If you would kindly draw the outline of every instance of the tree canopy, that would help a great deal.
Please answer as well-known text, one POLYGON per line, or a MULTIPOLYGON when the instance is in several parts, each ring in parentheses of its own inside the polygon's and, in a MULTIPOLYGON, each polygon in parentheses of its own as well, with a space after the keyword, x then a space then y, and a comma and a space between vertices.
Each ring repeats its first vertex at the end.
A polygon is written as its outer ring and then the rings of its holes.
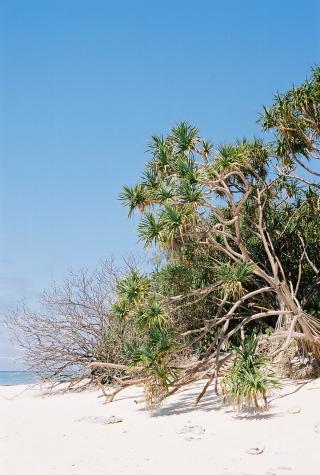
POLYGON ((318 170, 320 118, 320 70, 315 68, 310 79, 282 95, 277 95, 272 106, 265 109, 260 119, 263 130, 275 130, 274 143, 269 143, 259 138, 245 139, 215 147, 202 136, 198 128, 186 122, 179 123, 166 135, 152 136, 149 146, 150 158, 137 185, 124 187, 120 197, 130 216, 137 211, 141 216, 137 229, 138 238, 146 248, 154 248, 163 255, 162 265, 147 275, 133 273, 119 283, 118 300, 113 309, 121 318, 133 321, 140 333, 140 341, 128 342, 128 357, 132 365, 147 366, 154 399, 154 387, 158 385, 160 399, 181 385, 204 376, 218 384, 219 371, 227 357, 231 357, 233 345, 239 345, 246 334, 258 333, 260 342, 270 340, 270 358, 279 358, 294 344, 296 353, 318 358, 320 351, 319 288, 320 234, 318 170), (196 360, 191 365, 183 366, 184 357, 196 360), (154 334, 163 344, 155 343, 154 334))

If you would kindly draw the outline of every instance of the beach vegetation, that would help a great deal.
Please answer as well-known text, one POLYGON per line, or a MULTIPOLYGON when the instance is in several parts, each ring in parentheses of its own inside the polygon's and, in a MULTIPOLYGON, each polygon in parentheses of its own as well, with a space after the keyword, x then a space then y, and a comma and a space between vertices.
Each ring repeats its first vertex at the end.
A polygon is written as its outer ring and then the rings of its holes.
MULTIPOLYGON (((165 134, 153 135, 148 148, 149 158, 138 182, 122 189, 120 199, 131 217, 138 216, 137 238, 154 258, 154 265, 147 269, 135 265, 113 278, 112 298, 96 299, 96 288, 86 284, 82 305, 75 306, 69 294, 48 299, 49 308, 63 315, 69 332, 78 331, 68 314, 98 315, 104 308, 105 320, 89 320, 78 335, 86 341, 98 341, 89 335, 98 330, 101 346, 107 353, 103 357, 91 348, 84 360, 91 372, 105 369, 116 386, 106 397, 110 401, 121 390, 133 384, 144 384, 148 408, 156 406, 167 397, 190 383, 202 381, 203 387, 194 404, 199 403, 210 387, 241 407, 267 407, 268 393, 277 387, 276 375, 269 369, 280 367, 286 357, 319 361, 320 351, 320 68, 314 68, 309 79, 282 94, 276 94, 272 106, 264 108, 259 120, 262 130, 268 133, 262 138, 243 138, 219 145, 204 137, 198 127, 185 121, 176 124, 165 134)), ((41 325, 35 326, 28 349, 34 364, 43 350, 41 325)), ((24 326, 21 312, 15 322, 25 336, 29 335, 32 319, 24 326)), ((50 340, 48 357, 54 359, 56 340, 50 340)), ((57 338, 66 332, 64 325, 55 328, 57 338)))

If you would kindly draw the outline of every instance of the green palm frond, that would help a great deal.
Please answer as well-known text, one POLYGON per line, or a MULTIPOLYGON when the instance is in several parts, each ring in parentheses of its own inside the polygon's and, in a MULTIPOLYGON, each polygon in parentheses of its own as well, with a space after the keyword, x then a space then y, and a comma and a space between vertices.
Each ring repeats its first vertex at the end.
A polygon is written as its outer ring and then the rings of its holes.
POLYGON ((161 326, 156 326, 151 328, 149 332, 149 340, 151 345, 156 348, 158 354, 164 353, 172 349, 175 345, 172 333, 169 329, 160 327, 161 326))
POLYGON ((137 230, 138 235, 140 240, 144 242, 145 246, 146 247, 150 246, 154 243, 158 243, 161 239, 161 234, 163 229, 163 225, 162 220, 153 213, 149 212, 145 212, 143 217, 138 225, 137 230))
POLYGON ((164 203, 173 199, 174 199, 176 191, 173 179, 165 179, 167 180, 162 180, 157 190, 155 191, 154 196, 156 200, 160 203, 164 203))
POLYGON ((172 129, 172 140, 177 149, 179 153, 189 152, 193 151, 200 140, 199 133, 199 129, 190 125, 186 122, 182 121, 178 125, 172 129))
POLYGON ((197 173, 198 171, 196 163, 194 159, 189 157, 186 157, 179 155, 176 161, 175 160, 174 168, 176 173, 179 178, 188 180, 191 183, 196 183, 197 181, 197 173))
POLYGON ((236 168, 240 166, 244 161, 244 157, 240 154, 236 147, 232 145, 224 144, 218 148, 218 154, 215 160, 214 165, 215 170, 219 172, 227 172, 236 168))
POLYGON ((132 270, 126 277, 120 280, 117 284, 117 293, 119 298, 121 302, 125 302, 129 305, 134 305, 138 303, 145 298, 150 288, 150 279, 142 274, 136 270, 132 270))
POLYGON ((139 329, 150 329, 156 327, 161 329, 168 324, 168 315, 166 311, 159 301, 155 297, 151 297, 141 309, 137 312, 136 317, 136 323, 139 329))
POLYGON ((201 154, 207 163, 208 159, 212 156, 213 149, 213 145, 212 142, 203 140, 201 143, 200 154, 201 154))
POLYGON ((221 286, 224 296, 239 296, 243 294, 245 290, 245 285, 249 282, 252 275, 252 269, 248 264, 241 262, 233 264, 227 263, 220 266, 216 268, 215 273, 217 280, 221 282, 221 286))
POLYGON ((150 329, 147 335, 148 339, 145 343, 131 342, 126 344, 126 355, 129 362, 130 366, 142 365, 145 376, 155 378, 160 387, 168 386, 177 373, 176 368, 168 364, 167 359, 170 353, 177 348, 170 330, 158 327, 155 327, 150 329))
POLYGON ((127 359, 130 366, 133 367, 138 365, 144 361, 144 356, 143 349, 139 343, 134 341, 132 342, 127 342, 125 346, 125 354, 127 359))
POLYGON ((141 185, 145 187, 147 190, 152 192, 158 188, 159 184, 159 180, 155 170, 151 167, 147 167, 142 177, 142 180, 141 185))
POLYGON ((153 159, 153 167, 158 176, 165 176, 171 172, 173 160, 172 155, 172 146, 171 139, 167 137, 152 136, 152 140, 150 146, 149 144, 149 149, 152 153, 154 158, 153 159))
POLYGON ((241 139, 243 140, 237 140, 235 146, 238 152, 238 155, 242 157, 242 163, 239 164, 245 168, 250 168, 254 169, 260 176, 265 176, 266 172, 266 167, 268 163, 269 157, 272 151, 270 145, 265 143, 264 141, 259 138, 254 137, 251 141, 246 138, 241 139))
POLYGON ((115 317, 121 320, 125 319, 128 316, 130 309, 127 302, 119 300, 112 305, 112 312, 115 317))
POLYGON ((165 149, 164 148, 159 154, 155 162, 155 167, 157 171, 157 173, 165 176, 169 174, 172 169, 172 158, 169 152, 165 149))
MULTIPOLYGON (((297 165, 301 165, 301 158, 309 160, 314 150, 319 150, 320 135, 319 131, 320 117, 320 111, 319 107, 320 97, 320 85, 319 80, 320 72, 320 68, 316 67, 313 71, 312 76, 298 87, 293 86, 290 90, 283 94, 278 94, 274 96, 273 106, 265 108, 260 118, 260 123, 264 131, 274 129, 276 136, 276 141, 279 142, 277 149, 277 154, 280 160, 291 161, 291 164, 297 165), (298 155, 302 156, 298 160, 298 155)), ((315 171, 311 169, 311 174, 315 171)))
POLYGON ((151 203, 149 194, 147 188, 142 184, 138 184, 132 187, 124 186, 122 191, 119 196, 120 201, 129 208, 128 216, 130 217, 135 209, 142 211, 144 211, 146 207, 148 207, 151 203))
POLYGON ((236 348, 236 359, 234 365, 225 376, 222 383, 225 402, 231 402, 239 408, 243 409, 268 410, 268 405, 267 398, 269 393, 274 389, 279 387, 280 385, 274 374, 268 367, 268 360, 257 352, 257 347, 258 339, 256 335, 246 336, 240 348, 236 348))
POLYGON ((262 140, 255 138, 250 141, 245 138, 241 140, 237 140, 234 145, 225 144, 218 148, 218 153, 214 162, 214 169, 220 173, 226 173, 233 170, 240 169, 246 171, 253 170, 260 175, 264 176, 266 172, 266 167, 270 151, 270 146, 266 145, 262 140))
POLYGON ((159 153, 159 150, 161 150, 166 147, 167 143, 167 142, 166 138, 163 135, 159 136, 155 135, 151 135, 151 140, 148 146, 148 150, 154 155, 155 159, 159 153))
POLYGON ((174 206, 164 205, 164 208, 161 214, 160 219, 162 227, 164 233, 167 237, 168 241, 172 241, 176 235, 182 236, 187 224, 191 214, 189 209, 185 206, 174 206))
POLYGON ((197 206, 203 203, 204 199, 204 191, 203 187, 199 186, 198 184, 192 183, 186 180, 184 180, 181 185, 180 189, 179 190, 179 198, 183 204, 197 206))

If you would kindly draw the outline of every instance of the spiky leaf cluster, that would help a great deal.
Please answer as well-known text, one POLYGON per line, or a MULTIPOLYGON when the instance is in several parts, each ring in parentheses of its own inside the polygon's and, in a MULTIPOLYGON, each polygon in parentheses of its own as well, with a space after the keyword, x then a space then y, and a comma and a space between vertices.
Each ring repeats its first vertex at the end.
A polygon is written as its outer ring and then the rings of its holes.
POLYGON ((275 130, 276 134, 276 153, 281 158, 283 165, 290 168, 294 168, 297 164, 301 166, 312 173, 318 174, 317 165, 308 165, 309 160, 316 161, 320 160, 320 67, 315 67, 311 77, 298 87, 293 87, 284 94, 277 94, 271 107, 265 108, 260 120, 264 130, 275 130))
POLYGON ((202 139, 197 128, 183 122, 172 128, 167 136, 153 136, 149 149, 153 158, 148 162, 140 183, 132 187, 125 187, 120 195, 120 200, 129 208, 129 217, 135 209, 142 214, 138 229, 138 236, 146 247, 153 245, 159 246, 164 249, 171 250, 186 244, 200 240, 206 237, 208 217, 213 218, 212 207, 216 208, 218 213, 225 213, 223 202, 226 197, 218 182, 219 177, 223 176, 229 185, 232 194, 240 196, 243 191, 243 184, 236 172, 240 173, 249 180, 256 181, 265 175, 269 152, 268 148, 261 140, 255 139, 251 141, 245 139, 232 145, 219 146, 215 152, 211 143, 202 139))
POLYGON ((245 287, 248 283, 252 275, 252 270, 249 265, 243 262, 239 262, 234 264, 226 263, 219 266, 215 269, 216 278, 221 282, 221 290, 225 298, 226 297, 238 297, 242 295, 245 291, 245 287))
POLYGON ((258 340, 256 335, 246 337, 240 346, 236 348, 236 359, 234 364, 224 378, 223 382, 223 386, 225 401, 233 403, 238 409, 243 409, 268 410, 268 405, 267 398, 271 390, 280 387, 274 373, 269 369, 267 359, 263 356, 257 353, 257 346, 258 340))

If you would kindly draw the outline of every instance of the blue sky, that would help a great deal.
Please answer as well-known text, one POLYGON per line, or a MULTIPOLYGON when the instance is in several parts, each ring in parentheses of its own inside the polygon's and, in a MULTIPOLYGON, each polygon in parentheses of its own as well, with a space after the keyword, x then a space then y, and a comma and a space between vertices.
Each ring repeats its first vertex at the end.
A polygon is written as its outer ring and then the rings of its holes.
MULTIPOLYGON (((28 1, 2 0, 0 11, 0 318, 23 299, 31 303, 52 281, 61 282, 65 273, 71 268, 92 267, 103 257, 113 254, 118 258, 133 251, 139 252, 134 227, 116 198, 123 184, 133 184, 138 177, 146 159, 146 145, 151 134, 164 132, 180 120, 187 120, 201 127, 202 133, 216 143, 259 133, 256 119, 262 105, 271 103, 272 94, 304 79, 313 64, 319 63, 320 40, 317 32, 320 18, 319 1, 300 2, 292 0, 260 2, 256 1, 128 1, 28 1)), ((17 353, 1 329, 0 340, 0 370, 12 367, 11 357, 17 353)))

